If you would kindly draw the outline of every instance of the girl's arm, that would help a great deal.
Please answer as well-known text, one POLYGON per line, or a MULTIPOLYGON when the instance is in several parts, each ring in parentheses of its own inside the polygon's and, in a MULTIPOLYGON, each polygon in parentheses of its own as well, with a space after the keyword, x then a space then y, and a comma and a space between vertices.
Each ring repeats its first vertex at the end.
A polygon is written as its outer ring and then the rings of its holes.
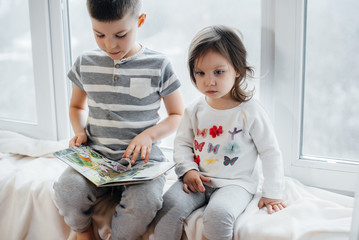
POLYGON ((132 155, 131 160, 131 164, 133 164, 141 152, 141 157, 146 163, 150 157, 152 143, 169 135, 177 129, 182 117, 184 109, 184 106, 181 94, 179 89, 178 89, 163 99, 168 116, 168 117, 156 125, 152 127, 145 130, 134 138, 130 143, 122 157, 128 158, 132 155))
POLYGON ((83 143, 87 143, 87 137, 85 129, 88 114, 87 113, 87 107, 86 103, 87 97, 87 93, 78 87, 74 84, 73 87, 72 95, 69 110, 70 119, 71 123, 75 136, 71 139, 69 143, 69 147, 78 146, 79 146, 83 143))

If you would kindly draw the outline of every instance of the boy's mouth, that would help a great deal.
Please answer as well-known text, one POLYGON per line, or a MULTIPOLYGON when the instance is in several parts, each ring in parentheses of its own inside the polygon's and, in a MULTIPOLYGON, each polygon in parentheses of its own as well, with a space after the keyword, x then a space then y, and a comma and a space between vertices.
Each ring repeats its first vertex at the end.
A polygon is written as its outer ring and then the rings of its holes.
POLYGON ((116 55, 120 53, 122 51, 117 51, 119 52, 107 52, 111 55, 116 55))

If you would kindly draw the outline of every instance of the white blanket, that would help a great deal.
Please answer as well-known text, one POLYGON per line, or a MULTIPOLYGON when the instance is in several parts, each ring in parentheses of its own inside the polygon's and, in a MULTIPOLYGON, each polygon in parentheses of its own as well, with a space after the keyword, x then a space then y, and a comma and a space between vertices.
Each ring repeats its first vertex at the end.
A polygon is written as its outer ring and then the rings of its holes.
MULTIPOLYGON (((46 239, 70 239, 74 236, 59 214, 53 201, 53 194, 52 185, 58 178, 66 167, 64 163, 52 157, 51 152, 67 147, 67 141, 56 142, 31 139, 15 133, 0 130, 0 239, 16 240, 21 239, 39 240, 46 239)), ((265 210, 259 210, 257 204, 260 197, 260 190, 243 214, 236 221, 234 236, 235 240, 259 239, 272 240, 335 240, 348 239, 353 208, 353 198, 315 188, 308 187, 291 178, 286 178, 286 200, 289 206, 284 210, 269 216, 265 210)), ((108 239, 111 231, 110 224, 113 211, 113 204, 109 204, 109 199, 103 199, 102 203, 97 206, 93 218, 97 239, 108 239)), ((202 217, 203 207, 190 215, 185 224, 185 234, 184 239, 193 240, 201 239, 202 227, 202 217)), ((165 190, 175 181, 174 172, 170 173, 165 190)), ((142 239, 153 239, 151 226, 142 239)))

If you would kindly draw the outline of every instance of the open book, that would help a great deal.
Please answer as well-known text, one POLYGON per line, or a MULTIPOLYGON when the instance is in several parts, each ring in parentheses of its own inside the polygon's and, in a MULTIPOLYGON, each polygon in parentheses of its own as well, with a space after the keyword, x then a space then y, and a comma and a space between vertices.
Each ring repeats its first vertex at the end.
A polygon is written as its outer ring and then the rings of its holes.
POLYGON ((119 161, 113 161, 103 156, 88 146, 81 145, 80 147, 74 147, 55 152, 53 155, 68 164, 98 187, 112 186, 117 185, 141 183, 142 182, 149 181, 163 174, 172 168, 176 164, 171 162, 163 162, 149 161, 147 164, 142 161, 138 162, 131 166, 130 159, 122 159, 119 161))

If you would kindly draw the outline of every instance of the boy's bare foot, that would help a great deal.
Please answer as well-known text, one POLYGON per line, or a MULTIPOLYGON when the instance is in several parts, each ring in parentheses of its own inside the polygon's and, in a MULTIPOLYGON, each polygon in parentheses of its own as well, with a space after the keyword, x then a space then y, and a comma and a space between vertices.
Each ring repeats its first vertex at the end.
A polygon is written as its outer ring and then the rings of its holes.
POLYGON ((76 240, 95 240, 94 235, 92 230, 92 226, 91 224, 89 228, 88 228, 83 232, 77 232, 76 235, 76 240))

